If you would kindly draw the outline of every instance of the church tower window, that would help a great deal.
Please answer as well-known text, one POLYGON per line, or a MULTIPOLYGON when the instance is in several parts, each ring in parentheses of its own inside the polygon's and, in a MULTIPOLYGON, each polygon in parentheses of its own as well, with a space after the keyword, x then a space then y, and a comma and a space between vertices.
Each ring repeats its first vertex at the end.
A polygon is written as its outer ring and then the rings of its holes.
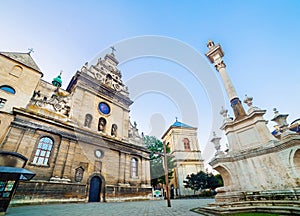
POLYGON ((190 151, 191 150, 190 147, 190 142, 188 138, 184 138, 183 140, 184 146, 184 150, 186 151, 190 151))
POLYGON ((48 165, 48 163, 50 155, 53 145, 53 140, 49 137, 42 137, 39 141, 34 158, 32 163, 36 165, 48 165))

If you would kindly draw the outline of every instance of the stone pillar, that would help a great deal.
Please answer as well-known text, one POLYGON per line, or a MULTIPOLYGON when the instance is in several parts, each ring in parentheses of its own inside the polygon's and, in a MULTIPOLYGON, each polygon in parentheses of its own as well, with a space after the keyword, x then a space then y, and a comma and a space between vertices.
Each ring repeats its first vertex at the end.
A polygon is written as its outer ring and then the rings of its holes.
POLYGON ((239 119, 245 116, 246 116, 245 110, 244 109, 239 99, 232 83, 226 71, 226 66, 222 58, 224 55, 224 53, 220 45, 215 45, 213 41, 209 41, 207 45, 209 49, 209 50, 206 54, 206 55, 212 64, 213 63, 217 70, 219 72, 227 94, 230 100, 236 119, 239 119))
POLYGON ((64 171, 63 176, 63 178, 67 178, 71 179, 73 175, 74 173, 75 175, 75 170, 72 170, 72 166, 74 157, 75 149, 75 143, 70 140, 69 139, 69 144, 68 151, 66 159, 64 171))

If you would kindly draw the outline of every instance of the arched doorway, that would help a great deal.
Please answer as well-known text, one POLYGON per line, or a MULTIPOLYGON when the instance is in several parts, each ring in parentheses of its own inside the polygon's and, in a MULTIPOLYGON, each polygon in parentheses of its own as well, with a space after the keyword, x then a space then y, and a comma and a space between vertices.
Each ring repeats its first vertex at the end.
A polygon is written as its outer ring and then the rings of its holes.
POLYGON ((89 196, 89 200, 87 201, 92 202, 100 202, 100 197, 102 182, 101 178, 99 176, 95 176, 91 178, 90 183, 89 196))

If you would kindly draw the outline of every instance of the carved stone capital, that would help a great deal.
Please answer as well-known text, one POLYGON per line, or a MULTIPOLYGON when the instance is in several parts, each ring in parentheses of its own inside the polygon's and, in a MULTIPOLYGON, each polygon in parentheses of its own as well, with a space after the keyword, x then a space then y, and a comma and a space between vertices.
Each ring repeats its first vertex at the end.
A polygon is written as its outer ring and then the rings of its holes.
POLYGON ((224 60, 221 61, 217 63, 215 63, 215 66, 217 70, 218 71, 223 68, 226 68, 226 64, 222 61, 224 60))

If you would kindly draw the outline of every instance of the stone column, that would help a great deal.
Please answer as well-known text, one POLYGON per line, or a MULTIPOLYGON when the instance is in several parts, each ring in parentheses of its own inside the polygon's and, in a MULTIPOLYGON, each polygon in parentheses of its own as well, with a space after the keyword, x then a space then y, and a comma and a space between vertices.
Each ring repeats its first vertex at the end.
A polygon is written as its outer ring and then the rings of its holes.
POLYGON ((212 64, 213 63, 217 70, 219 72, 227 94, 230 100, 236 119, 239 119, 246 115, 245 111, 239 99, 232 83, 226 71, 226 66, 222 58, 224 55, 224 53, 220 45, 215 45, 213 41, 209 41, 207 45, 209 49, 209 50, 206 54, 206 55, 212 64))

